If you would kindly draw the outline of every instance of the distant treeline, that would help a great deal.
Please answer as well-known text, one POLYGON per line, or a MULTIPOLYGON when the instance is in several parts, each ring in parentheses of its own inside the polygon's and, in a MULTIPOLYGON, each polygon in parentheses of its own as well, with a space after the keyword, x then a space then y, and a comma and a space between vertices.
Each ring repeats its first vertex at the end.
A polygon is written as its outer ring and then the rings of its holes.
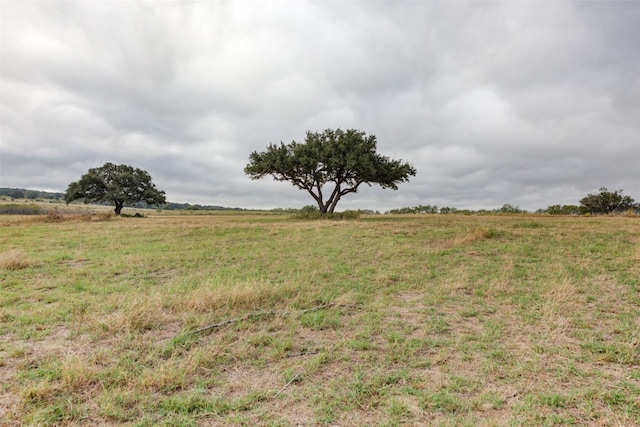
POLYGON ((157 205, 151 206, 143 202, 139 202, 129 207, 135 208, 148 209, 177 210, 186 210, 199 211, 203 210, 212 211, 244 211, 247 209, 234 207, 234 208, 220 206, 214 205, 206 205, 183 203, 179 203, 169 202, 165 204, 161 205, 157 205))
POLYGON ((7 196, 13 199, 27 199, 31 200, 42 199, 53 200, 57 199, 62 200, 64 195, 61 193, 49 192, 25 189, 11 188, 3 187, 5 188, 0 188, 0 196, 7 196))
POLYGON ((516 206, 505 204, 502 207, 491 210, 484 209, 478 210, 464 209, 460 209, 453 207, 440 207, 433 205, 420 205, 413 207, 407 207, 396 209, 394 209, 384 212, 388 214, 460 214, 464 215, 479 214, 493 214, 497 213, 504 214, 520 214, 527 213, 527 211, 516 206))
MULTIPOLYGON (((55 200, 64 201, 64 193, 50 192, 4 187, 0 189, 0 196, 5 196, 14 199, 22 199, 35 200, 39 199, 46 200, 55 200)), ((176 203, 170 202, 160 206, 150 206, 142 201, 129 207, 145 209, 145 208, 154 209, 177 210, 223 210, 242 211, 247 210, 242 208, 231 208, 220 206, 215 206, 184 203, 176 203)))

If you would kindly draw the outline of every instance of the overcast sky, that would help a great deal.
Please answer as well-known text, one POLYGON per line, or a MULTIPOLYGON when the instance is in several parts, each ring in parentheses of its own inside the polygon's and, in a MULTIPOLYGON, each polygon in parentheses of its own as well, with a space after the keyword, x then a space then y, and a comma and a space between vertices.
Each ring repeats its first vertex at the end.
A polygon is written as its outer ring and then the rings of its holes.
POLYGON ((269 143, 303 141, 306 130, 358 129, 377 136, 379 153, 412 163, 418 174, 396 191, 365 187, 342 200, 337 210, 365 208, 382 210, 424 204, 478 209, 499 207, 506 203, 533 210, 553 204, 577 204, 580 198, 605 186, 640 200, 640 1, 511 1, 507 2, 385 1, 1 1, 1 107, 0 186, 63 191, 89 169, 108 162, 131 165, 148 171, 170 201, 252 208, 301 207, 314 202, 308 194, 284 182, 250 180, 243 172, 251 152, 264 150, 269 143))

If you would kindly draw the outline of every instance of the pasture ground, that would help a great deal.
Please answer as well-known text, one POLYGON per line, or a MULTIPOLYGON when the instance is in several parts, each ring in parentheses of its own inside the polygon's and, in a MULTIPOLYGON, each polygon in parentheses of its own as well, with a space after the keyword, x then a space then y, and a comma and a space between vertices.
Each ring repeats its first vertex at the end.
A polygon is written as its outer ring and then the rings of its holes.
POLYGON ((175 215, 152 212, 145 218, 82 218, 0 216, 0 425, 263 426, 359 425, 526 426, 555 425, 640 426, 640 219, 629 217, 467 216, 369 216, 356 221, 299 221, 276 215, 175 215))

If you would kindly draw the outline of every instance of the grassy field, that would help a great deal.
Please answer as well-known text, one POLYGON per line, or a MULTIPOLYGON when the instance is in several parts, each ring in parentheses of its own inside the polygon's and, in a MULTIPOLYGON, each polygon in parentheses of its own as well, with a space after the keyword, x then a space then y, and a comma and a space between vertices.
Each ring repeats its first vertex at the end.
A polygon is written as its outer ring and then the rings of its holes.
POLYGON ((79 218, 0 217, 0 425, 93 425, 172 426, 261 425, 267 426, 364 425, 521 426, 557 425, 640 426, 640 218, 610 217, 480 216, 370 216, 357 221, 298 221, 275 215, 217 215, 170 216, 152 212, 147 218, 79 218))

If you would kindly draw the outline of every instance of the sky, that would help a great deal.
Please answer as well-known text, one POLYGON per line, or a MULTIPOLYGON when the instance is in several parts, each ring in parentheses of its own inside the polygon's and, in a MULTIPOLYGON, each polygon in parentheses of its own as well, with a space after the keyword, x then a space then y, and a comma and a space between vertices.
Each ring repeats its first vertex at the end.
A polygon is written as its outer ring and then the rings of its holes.
POLYGON ((493 209, 508 203, 530 211, 556 204, 579 204, 579 199, 604 187, 640 199, 640 1, 292 1, 1 1, 1 36, 0 81, 0 186, 62 192, 91 168, 107 162, 130 165, 147 171, 171 202, 265 209, 299 207, 315 203, 308 193, 269 178, 253 181, 243 172, 252 151, 264 151, 270 143, 303 142, 306 132, 330 129, 357 129, 377 136, 379 154, 412 163, 418 174, 395 190, 364 186, 344 198, 336 209, 390 209, 427 204, 472 209, 493 209))

